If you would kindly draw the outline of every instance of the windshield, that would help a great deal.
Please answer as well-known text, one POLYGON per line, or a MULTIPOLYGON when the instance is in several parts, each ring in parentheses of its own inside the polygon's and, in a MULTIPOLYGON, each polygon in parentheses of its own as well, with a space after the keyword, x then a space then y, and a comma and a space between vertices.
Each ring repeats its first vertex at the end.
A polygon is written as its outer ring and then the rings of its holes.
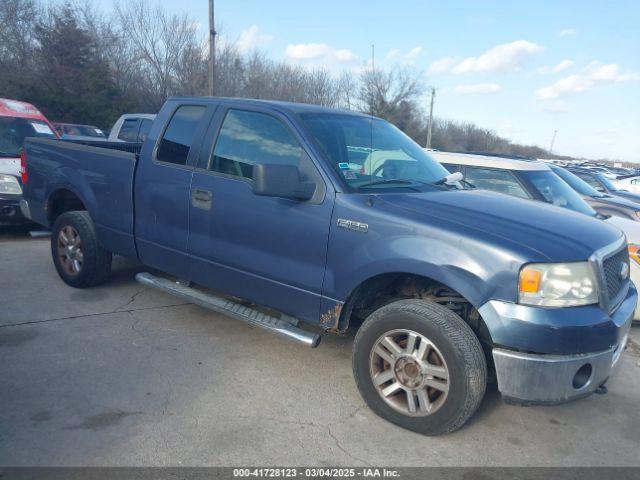
POLYGON ((606 195, 596 190, 579 177, 561 167, 551 166, 552 171, 562 178, 569 186, 582 195, 593 197, 605 197, 606 195))
POLYGON ((371 117, 338 114, 316 113, 301 114, 302 119, 334 168, 351 188, 360 190, 378 188, 415 188, 440 181, 450 173, 425 153, 414 141, 388 122, 371 117))
POLYGON ((55 134, 45 122, 39 120, 0 116, 0 157, 8 158, 19 157, 24 141, 25 137, 46 137, 55 138, 55 134))
POLYGON ((597 177, 600 181, 600 182, 606 186, 607 190, 613 191, 617 191, 618 189, 605 175, 597 172, 593 172, 597 177))
POLYGON ((545 200, 548 203, 592 216, 596 216, 596 212, 585 202, 582 197, 557 175, 551 171, 521 171, 520 173, 523 179, 529 183, 545 200))

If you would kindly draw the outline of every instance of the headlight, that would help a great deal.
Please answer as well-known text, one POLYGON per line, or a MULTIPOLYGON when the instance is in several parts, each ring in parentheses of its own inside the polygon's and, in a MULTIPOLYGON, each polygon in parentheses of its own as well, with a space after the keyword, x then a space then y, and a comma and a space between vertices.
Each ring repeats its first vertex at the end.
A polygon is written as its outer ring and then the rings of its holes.
POLYGON ((9 175, 0 175, 0 193, 9 194, 22 194, 22 190, 20 185, 16 177, 9 175))
POLYGON ((633 244, 629 244, 628 247, 628 251, 630 259, 636 262, 636 263, 640 265, 640 245, 633 244))
POLYGON ((598 302, 598 294, 595 276, 589 262, 577 262, 573 263, 531 264, 525 266, 520 270, 519 285, 519 303, 529 305, 551 307, 564 307, 594 304, 598 302))

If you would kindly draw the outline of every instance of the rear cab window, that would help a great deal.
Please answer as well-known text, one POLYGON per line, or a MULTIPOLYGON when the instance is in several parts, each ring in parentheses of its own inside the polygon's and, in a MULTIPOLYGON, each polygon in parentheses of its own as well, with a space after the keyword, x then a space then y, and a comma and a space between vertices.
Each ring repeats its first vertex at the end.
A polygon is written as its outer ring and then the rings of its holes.
POLYGON ((190 149, 195 137, 198 125, 206 110, 206 106, 188 105, 178 107, 174 113, 170 120, 158 145, 155 157, 156 161, 178 165, 186 165, 190 149))

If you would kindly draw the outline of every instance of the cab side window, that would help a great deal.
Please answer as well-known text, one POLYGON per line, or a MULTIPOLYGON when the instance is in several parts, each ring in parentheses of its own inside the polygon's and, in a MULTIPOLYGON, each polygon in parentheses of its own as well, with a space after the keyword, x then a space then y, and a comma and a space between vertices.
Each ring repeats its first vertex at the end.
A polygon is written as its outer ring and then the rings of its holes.
POLYGON ((196 133, 197 127, 205 111, 205 106, 181 106, 174 113, 167 127, 159 144, 156 155, 156 160, 162 162, 170 163, 178 165, 185 165, 187 161, 188 155, 196 133))
POLYGON ((467 167, 465 180, 477 188, 498 192, 522 198, 531 198, 510 171, 472 167, 467 167))
POLYGON ((269 115, 257 112, 237 110, 229 110, 226 115, 215 145, 210 165, 210 170, 224 174, 251 180, 253 176, 253 165, 262 164, 299 165, 303 154, 303 150, 293 135, 281 121, 269 115))
POLYGON ((142 119, 137 137, 137 141, 140 142, 145 142, 152 125, 152 120, 148 119, 142 119))

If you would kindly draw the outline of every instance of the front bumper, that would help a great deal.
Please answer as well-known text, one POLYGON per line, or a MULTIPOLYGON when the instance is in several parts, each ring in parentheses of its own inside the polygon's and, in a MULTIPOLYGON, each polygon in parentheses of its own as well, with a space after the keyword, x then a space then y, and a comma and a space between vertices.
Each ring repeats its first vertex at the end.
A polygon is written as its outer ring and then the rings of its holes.
POLYGON ((588 395, 604 383, 613 373, 627 342, 630 326, 636 310, 637 293, 632 284, 626 297, 610 316, 595 306, 552 309, 519 305, 493 300, 482 306, 479 311, 492 337, 494 347, 492 351, 499 391, 505 398, 524 403, 559 403, 588 395))
POLYGON ((590 354, 564 356, 525 354, 502 349, 494 349, 493 354, 499 390, 504 398, 521 403, 556 404, 583 397, 593 392, 605 382, 614 373, 629 336, 625 336, 619 345, 606 351, 590 354))

